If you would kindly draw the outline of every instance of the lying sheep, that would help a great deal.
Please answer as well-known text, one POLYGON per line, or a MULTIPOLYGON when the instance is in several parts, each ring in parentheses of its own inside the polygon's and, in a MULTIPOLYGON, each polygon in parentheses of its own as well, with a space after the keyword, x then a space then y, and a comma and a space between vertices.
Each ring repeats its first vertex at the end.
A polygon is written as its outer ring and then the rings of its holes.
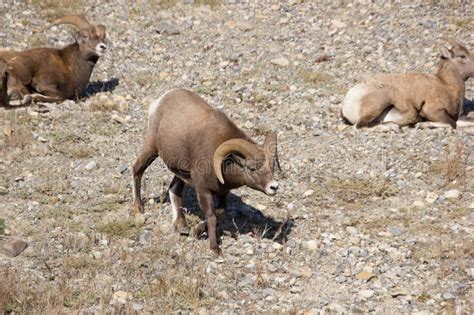
POLYGON ((100 56, 104 54, 107 48, 106 43, 106 27, 102 25, 91 25, 83 15, 69 15, 55 20, 52 25, 69 24, 77 28, 76 42, 62 49, 46 48, 37 48, 20 52, 4 49, 0 50, 0 72, 3 68, 0 96, 0 105, 9 106, 9 100, 15 98, 21 99, 20 105, 27 105, 33 101, 50 102, 60 102, 66 99, 72 99, 82 95, 89 81, 92 71, 100 56))
POLYGON ((211 251, 215 252, 219 251, 216 235, 217 213, 225 207, 226 195, 230 190, 244 185, 269 195, 275 195, 278 189, 278 184, 273 177, 274 165, 278 166, 277 153, 277 139, 275 131, 268 133, 264 145, 257 145, 222 112, 213 108, 195 93, 180 88, 168 92, 150 106, 148 124, 148 129, 142 150, 133 167, 133 205, 132 210, 135 214, 144 212, 141 200, 141 178, 147 167, 159 156, 175 175, 170 185, 169 194, 172 207, 174 229, 181 233, 187 233, 189 229, 186 224, 182 204, 182 194, 185 184, 192 186, 196 191, 198 202, 206 218, 211 251), (217 211, 214 205, 213 196, 217 199, 217 211))
POLYGON ((441 58, 437 74, 414 73, 398 74, 382 74, 357 85, 348 91, 342 106, 342 117, 357 128, 374 125, 378 123, 391 123, 399 126, 412 125, 424 120, 429 121, 431 126, 450 126, 455 129, 463 105, 465 89, 465 82, 474 75, 474 55, 454 39, 448 39, 448 43, 441 48, 441 58))

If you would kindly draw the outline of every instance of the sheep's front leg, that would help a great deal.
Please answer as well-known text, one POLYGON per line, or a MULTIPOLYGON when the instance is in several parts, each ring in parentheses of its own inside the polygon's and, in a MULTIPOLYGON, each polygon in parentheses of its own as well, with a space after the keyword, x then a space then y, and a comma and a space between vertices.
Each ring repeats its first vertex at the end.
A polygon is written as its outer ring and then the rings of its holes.
MULTIPOLYGON (((215 210, 215 214, 217 218, 217 224, 218 234, 220 234, 220 222, 225 215, 226 201, 227 194, 223 194, 218 196, 217 197, 217 205, 215 210)), ((191 234, 193 237, 197 238, 201 236, 206 230, 207 226, 207 220, 202 220, 192 227, 191 234)))
POLYGON ((37 93, 33 94, 31 94, 32 101, 37 102, 51 103, 55 103, 63 101, 63 98, 62 98, 58 96, 49 96, 37 93))
POLYGON ((207 191, 197 191, 197 198, 201 209, 204 213, 206 218, 211 251, 216 254, 219 254, 219 249, 217 241, 217 234, 216 232, 217 220, 214 209, 213 201, 213 197, 211 193, 207 191))
POLYGON ((447 112, 444 108, 437 109, 433 106, 429 107, 429 108, 425 106, 421 113, 421 115, 434 124, 429 124, 433 127, 444 127, 445 124, 449 125, 453 128, 455 129, 456 127, 456 122, 447 112), (442 123, 438 125, 436 123, 442 123))

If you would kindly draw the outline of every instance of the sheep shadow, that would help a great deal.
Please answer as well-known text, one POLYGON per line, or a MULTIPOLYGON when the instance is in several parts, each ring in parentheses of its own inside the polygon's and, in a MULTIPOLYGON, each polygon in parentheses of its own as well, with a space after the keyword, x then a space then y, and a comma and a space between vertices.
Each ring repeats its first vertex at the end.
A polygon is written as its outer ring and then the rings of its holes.
POLYGON ((461 113, 462 116, 467 116, 470 112, 474 112, 474 99, 468 100, 470 99, 465 99, 463 107, 461 113))
MULTIPOLYGON (((221 219, 219 225, 219 237, 223 234, 229 235, 236 240, 241 235, 249 235, 250 237, 268 239, 272 240, 281 244, 285 243, 295 224, 295 220, 291 218, 283 221, 277 221, 270 217, 265 215, 259 210, 243 202, 242 198, 230 192, 226 198, 227 204, 225 214, 221 219)), ((204 220, 204 215, 200 209, 194 189, 186 186, 183 195, 183 204, 189 213, 198 216, 204 220)), ((164 202, 170 202, 167 193, 164 202)))
POLYGON ((90 82, 87 86, 82 96, 83 97, 88 98, 98 93, 105 92, 112 92, 119 84, 119 79, 117 78, 113 78, 107 81, 98 81, 90 82))

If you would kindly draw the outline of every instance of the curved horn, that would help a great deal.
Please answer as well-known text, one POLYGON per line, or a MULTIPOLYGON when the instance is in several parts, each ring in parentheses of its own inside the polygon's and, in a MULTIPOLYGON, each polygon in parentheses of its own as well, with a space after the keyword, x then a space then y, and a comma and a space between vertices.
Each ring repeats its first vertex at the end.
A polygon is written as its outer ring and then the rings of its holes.
POLYGON ((74 26, 79 30, 90 28, 92 26, 87 20, 85 16, 86 15, 80 14, 82 15, 67 15, 57 19, 53 22, 50 26, 61 24, 68 24, 74 26))
POLYGON ((213 161, 213 165, 215 173, 219 181, 224 185, 224 181, 222 173, 222 162, 229 154, 233 153, 237 153, 241 154, 246 158, 251 157, 257 155, 259 150, 256 145, 246 140, 242 139, 232 139, 223 143, 218 147, 214 153, 213 161))

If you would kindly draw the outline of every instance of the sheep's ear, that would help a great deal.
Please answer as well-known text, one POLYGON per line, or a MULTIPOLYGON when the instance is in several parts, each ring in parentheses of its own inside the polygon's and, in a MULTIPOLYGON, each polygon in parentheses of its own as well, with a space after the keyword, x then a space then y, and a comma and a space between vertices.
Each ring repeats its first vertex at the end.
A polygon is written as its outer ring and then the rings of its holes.
POLYGON ((446 44, 446 45, 440 47, 441 55, 442 58, 446 59, 450 59, 454 57, 454 53, 453 48, 450 44, 446 44))
POLYGON ((106 27, 104 25, 100 24, 101 25, 96 25, 95 28, 96 35, 100 38, 105 38, 106 36, 106 27))

